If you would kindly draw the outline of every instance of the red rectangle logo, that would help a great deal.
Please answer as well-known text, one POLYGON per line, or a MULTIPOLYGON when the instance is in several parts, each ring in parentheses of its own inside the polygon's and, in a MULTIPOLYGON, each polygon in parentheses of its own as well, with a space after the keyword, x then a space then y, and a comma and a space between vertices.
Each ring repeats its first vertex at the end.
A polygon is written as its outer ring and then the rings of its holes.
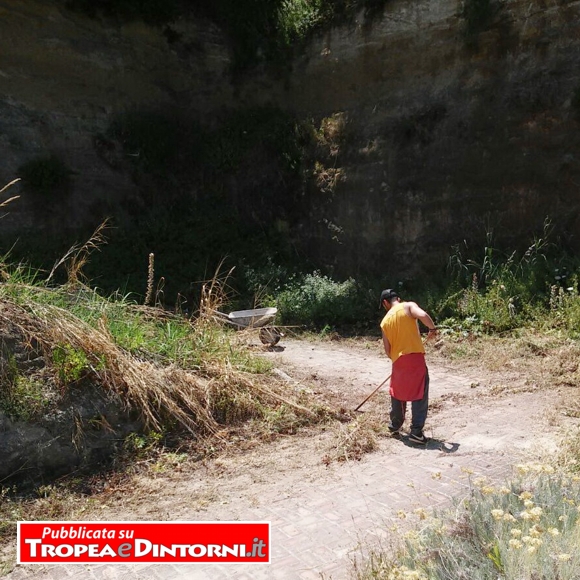
POLYGON ((175 563, 270 563, 270 522, 79 522, 75 521, 47 522, 30 522, 18 522, 18 563, 175 563))

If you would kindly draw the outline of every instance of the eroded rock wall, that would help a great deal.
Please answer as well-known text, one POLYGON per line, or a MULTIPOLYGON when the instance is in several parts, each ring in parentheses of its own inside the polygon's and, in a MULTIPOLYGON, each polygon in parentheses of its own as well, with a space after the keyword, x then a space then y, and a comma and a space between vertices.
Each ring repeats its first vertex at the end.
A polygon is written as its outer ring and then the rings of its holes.
POLYGON ((335 28, 312 40, 285 78, 274 78, 256 71, 234 86, 228 73, 231 58, 224 35, 208 22, 172 22, 173 38, 169 39, 162 29, 136 23, 116 26, 70 13, 51 0, 0 0, 0 181, 9 181, 23 162, 47 151, 58 153, 72 170, 72 194, 55 203, 25 195, 2 222, 4 229, 74 227, 110 213, 110 205, 138 202, 129 166, 111 163, 95 138, 104 133, 116 111, 164 105, 207 120, 223 108, 272 103, 305 118, 321 119, 342 112, 347 120, 337 153, 318 168, 318 177, 327 170, 338 179, 331 187, 321 187, 317 175, 307 175, 302 215, 290 228, 295 241, 321 264, 334 265, 341 274, 387 270, 414 273, 443 268, 451 245, 464 239, 478 245, 492 229, 498 241, 513 246, 526 244, 548 216, 565 242, 577 250, 580 197, 579 127, 580 49, 580 1, 508 0, 500 3, 488 29, 468 39, 458 0, 391 0, 381 20, 366 26, 362 14, 357 24, 335 28))
POLYGON ((493 231, 496 242, 512 247, 522 247, 541 231, 545 218, 550 218, 558 235, 575 250, 579 249, 580 176, 580 3, 509 0, 498 5, 489 29, 468 38, 457 0, 396 0, 388 4, 383 20, 368 28, 361 23, 356 29, 335 29, 313 42, 305 56, 296 64, 286 102, 301 114, 324 116, 343 110, 348 117, 344 143, 334 165, 343 169, 343 178, 329 195, 323 211, 313 213, 300 232, 301 238, 309 238, 311 251, 334 264, 344 273, 372 268, 416 273, 424 269, 444 269, 451 245, 465 240, 482 248, 487 233, 493 231))
POLYGON ((0 183, 6 183, 18 175, 18 168, 26 161, 51 154, 57 155, 72 172, 70 195, 38 196, 17 187, 10 192, 25 194, 10 207, 10 213, 2 222, 3 230, 34 228, 56 230, 66 227, 73 228, 92 223, 111 213, 111 208, 123 201, 138 203, 129 163, 124 163, 120 152, 107 150, 111 145, 98 137, 105 135, 115 115, 127 111, 165 108, 169 110, 179 109, 183 115, 197 115, 231 102, 232 94, 228 71, 230 55, 221 31, 207 21, 172 23, 170 40, 162 27, 153 27, 140 23, 116 24, 76 14, 64 8, 64 4, 53 0, 0 0, 0 183))

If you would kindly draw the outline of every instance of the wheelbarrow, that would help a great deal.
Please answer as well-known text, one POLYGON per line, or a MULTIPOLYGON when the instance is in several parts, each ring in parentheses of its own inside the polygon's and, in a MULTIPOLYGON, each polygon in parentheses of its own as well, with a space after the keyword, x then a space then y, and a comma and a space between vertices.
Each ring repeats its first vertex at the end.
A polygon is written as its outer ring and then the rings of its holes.
POLYGON ((218 319, 227 323, 235 327, 239 330, 246 329, 259 329, 259 338, 262 343, 271 346, 275 346, 280 340, 283 335, 276 327, 270 325, 274 320, 277 313, 277 308, 271 307, 265 308, 235 311, 226 314, 218 311, 214 311, 218 319))

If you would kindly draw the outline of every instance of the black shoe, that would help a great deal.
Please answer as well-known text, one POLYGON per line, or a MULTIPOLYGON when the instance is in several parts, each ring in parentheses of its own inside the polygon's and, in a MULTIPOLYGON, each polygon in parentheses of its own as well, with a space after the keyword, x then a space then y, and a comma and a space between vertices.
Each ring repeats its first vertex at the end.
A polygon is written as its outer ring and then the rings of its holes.
POLYGON ((390 427, 389 428, 389 432, 392 438, 399 439, 401 438, 401 435, 402 427, 397 428, 399 429, 394 429, 390 427))
POLYGON ((409 441, 414 443, 421 444, 425 445, 429 440, 424 434, 422 430, 421 431, 411 432, 409 436, 409 441))

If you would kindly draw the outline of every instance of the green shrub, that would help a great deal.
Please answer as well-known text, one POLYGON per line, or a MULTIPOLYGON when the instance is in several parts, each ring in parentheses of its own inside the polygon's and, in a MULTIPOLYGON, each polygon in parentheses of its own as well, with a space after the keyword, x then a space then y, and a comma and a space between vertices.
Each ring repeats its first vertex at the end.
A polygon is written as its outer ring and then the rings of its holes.
POLYGON ((326 276, 321 275, 318 271, 298 278, 290 282, 278 295, 276 300, 283 323, 323 327, 350 324, 362 324, 367 326, 371 317, 371 304, 376 303, 371 292, 362 288, 354 279, 350 278, 343 282, 337 282, 326 276))
POLYGON ((280 12, 279 21, 279 32, 280 40, 285 46, 290 46, 295 42, 304 39, 310 31, 320 24, 323 17, 321 10, 322 0, 286 0, 280 12))
POLYGON ((31 190, 43 194, 65 193, 68 189, 71 172, 60 158, 54 154, 46 157, 38 157, 23 164, 18 170, 24 184, 30 187, 31 190))
POLYGON ((551 241, 552 236, 550 223, 546 220, 541 237, 537 235, 525 251, 504 252, 494 247, 492 236, 488 235, 487 243, 479 256, 470 251, 467 246, 455 247, 449 262, 452 278, 444 297, 436 302, 433 312, 439 319, 446 318, 445 323, 459 330, 494 332, 503 331, 527 324, 537 324, 565 329, 571 336, 580 331, 578 327, 580 320, 577 292, 577 274, 580 270, 580 261, 576 257, 568 255, 559 245, 551 241))
POLYGON ((578 279, 575 274, 568 282, 570 285, 565 288, 561 286, 552 285, 550 290, 549 311, 543 318, 543 326, 550 328, 557 328, 565 330, 569 337, 577 339, 580 338, 580 295, 578 289, 578 279))
POLYGON ((53 363, 57 371, 60 380, 63 385, 67 385, 79 381, 90 369, 89 361, 84 351, 74 348, 68 344, 61 344, 54 349, 52 353, 53 363))

